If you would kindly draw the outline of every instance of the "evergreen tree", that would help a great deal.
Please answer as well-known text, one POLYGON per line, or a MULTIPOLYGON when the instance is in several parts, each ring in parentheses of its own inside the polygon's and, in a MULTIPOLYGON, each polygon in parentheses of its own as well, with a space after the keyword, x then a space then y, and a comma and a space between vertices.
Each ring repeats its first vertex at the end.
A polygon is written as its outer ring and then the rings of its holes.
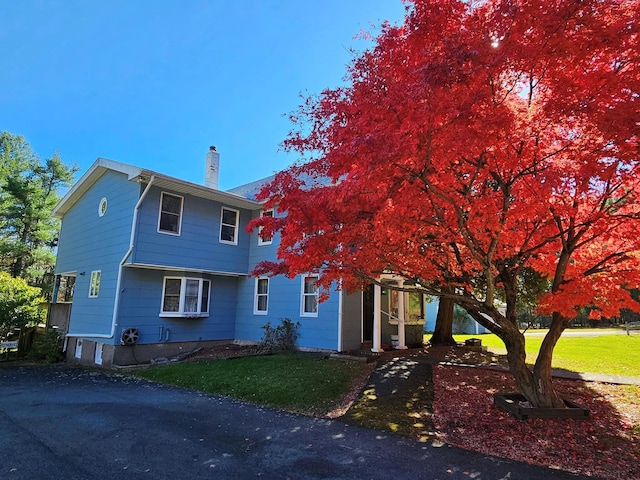
POLYGON ((14 135, 8 132, 0 132, 0 270, 8 272, 12 277, 22 277, 31 284, 42 285, 44 276, 52 271, 55 261, 54 249, 56 244, 59 226, 59 222, 51 216, 51 211, 60 199, 58 189, 68 185, 72 182, 76 167, 65 165, 57 153, 42 162, 22 136, 14 135))

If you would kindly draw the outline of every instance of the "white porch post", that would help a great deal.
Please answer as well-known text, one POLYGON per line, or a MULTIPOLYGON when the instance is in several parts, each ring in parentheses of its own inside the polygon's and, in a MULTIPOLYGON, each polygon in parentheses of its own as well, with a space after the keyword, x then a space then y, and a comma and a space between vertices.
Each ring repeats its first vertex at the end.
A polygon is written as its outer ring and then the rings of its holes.
MULTIPOLYGON (((405 342, 405 310, 406 312, 405 303, 405 292, 398 290, 398 326, 397 324, 398 331, 398 344, 397 349, 407 349, 405 342)), ((400 280, 399 285, 400 288, 403 288, 404 281, 400 280)))
POLYGON ((374 285, 374 303, 373 308, 374 312, 373 327, 373 341, 372 352, 377 353, 382 352, 381 343, 381 287, 378 285, 374 285))

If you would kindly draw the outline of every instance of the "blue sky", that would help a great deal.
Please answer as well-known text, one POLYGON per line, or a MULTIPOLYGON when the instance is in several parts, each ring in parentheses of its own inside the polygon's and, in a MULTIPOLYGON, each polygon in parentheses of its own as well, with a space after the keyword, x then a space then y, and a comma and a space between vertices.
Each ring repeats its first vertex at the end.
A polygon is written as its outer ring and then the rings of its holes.
POLYGON ((205 155, 209 145, 216 145, 221 155, 219 188, 226 189, 270 175, 297 160, 277 150, 291 126, 285 116, 300 104, 300 94, 319 93, 322 89, 339 85, 351 58, 350 47, 362 51, 371 43, 353 38, 362 30, 370 31, 385 19, 399 24, 405 12, 400 0, 22 0, 3 2, 0 29, 0 129, 24 136, 43 159, 58 151, 66 163, 77 164, 82 174, 98 156, 148 168, 197 183, 203 183, 205 155))

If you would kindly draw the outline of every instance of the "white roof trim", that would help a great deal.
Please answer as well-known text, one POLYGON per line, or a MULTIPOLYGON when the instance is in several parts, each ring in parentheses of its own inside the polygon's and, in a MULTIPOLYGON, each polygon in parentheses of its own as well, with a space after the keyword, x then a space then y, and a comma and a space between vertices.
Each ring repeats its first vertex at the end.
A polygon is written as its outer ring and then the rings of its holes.
POLYGON ((213 200, 236 207, 252 210, 258 210, 263 207, 260 203, 237 194, 214 189, 149 170, 103 158, 98 158, 82 176, 71 188, 52 211, 52 217, 61 218, 96 181, 108 170, 126 174, 129 181, 148 181, 151 176, 155 176, 154 186, 213 200))
POLYGON ((249 275, 248 273, 228 272, 218 271, 214 270, 200 269, 173 266, 137 263, 126 263, 124 267, 156 270, 163 270, 175 272, 200 273, 221 276, 241 277, 245 277, 249 275))
POLYGON ((64 196, 52 211, 52 216, 60 219, 76 201, 108 170, 119 172, 127 175, 129 180, 138 177, 142 171, 140 168, 111 160, 102 158, 98 158, 64 196))
POLYGON ((230 206, 252 210, 260 210, 263 208, 262 203, 247 198, 240 195, 215 189, 202 185, 190 182, 147 170, 140 172, 144 182, 152 175, 155 177, 154 186, 160 188, 173 190, 179 193, 190 194, 194 196, 210 199, 230 206))

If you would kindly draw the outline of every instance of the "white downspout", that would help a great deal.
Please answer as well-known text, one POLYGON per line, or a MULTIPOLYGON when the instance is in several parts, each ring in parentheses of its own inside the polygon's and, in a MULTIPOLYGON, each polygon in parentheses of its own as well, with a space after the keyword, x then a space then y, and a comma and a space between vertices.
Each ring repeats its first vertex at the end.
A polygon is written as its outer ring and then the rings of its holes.
POLYGON ((139 209, 142 203, 150 189, 155 178, 153 174, 134 208, 134 212, 131 231, 129 248, 123 257, 119 264, 114 303, 112 319, 111 330, 109 334, 81 333, 68 333, 65 337, 89 337, 110 339, 114 337, 117 326, 117 318, 119 303, 121 279, 124 265, 133 251, 137 221, 139 209))
POLYGON ((339 298, 338 296, 338 351, 341 352, 344 350, 343 345, 343 291, 341 287, 338 291, 339 298))

